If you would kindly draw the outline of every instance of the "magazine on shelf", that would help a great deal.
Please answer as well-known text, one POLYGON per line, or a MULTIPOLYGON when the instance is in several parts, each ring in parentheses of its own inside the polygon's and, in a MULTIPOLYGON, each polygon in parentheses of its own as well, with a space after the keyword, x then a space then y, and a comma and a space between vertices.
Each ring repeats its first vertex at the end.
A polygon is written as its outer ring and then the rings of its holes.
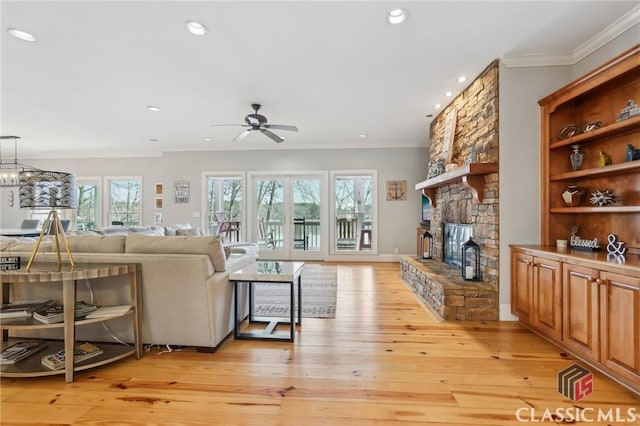
POLYGON ((118 316, 122 316, 126 314, 131 311, 131 305, 112 305, 110 306, 103 306, 99 307, 95 310, 86 315, 86 319, 100 318, 107 317, 118 316))
MULTIPOLYGON (((88 342, 76 344, 74 348, 74 363, 77 363, 93 357, 103 353, 103 350, 88 342)), ((61 369, 65 367, 65 350, 61 350, 42 357, 41 362, 43 365, 51 369, 56 370, 61 369)))
MULTIPOLYGON (((33 312, 33 317, 39 321, 48 324, 62 322, 64 318, 64 310, 62 305, 58 303, 48 306, 33 312)), ((89 304, 83 301, 76 302, 75 317, 78 318, 84 317, 88 313, 97 309, 96 305, 89 304)))
POLYGON ((26 358, 48 346, 48 342, 43 340, 31 340, 29 341, 20 341, 4 349, 0 353, 0 365, 14 364, 19 361, 26 358))
POLYGON ((54 300, 25 300, 21 301, 15 301, 0 305, 0 319, 27 317, 31 317, 33 312, 35 311, 54 304, 54 300))

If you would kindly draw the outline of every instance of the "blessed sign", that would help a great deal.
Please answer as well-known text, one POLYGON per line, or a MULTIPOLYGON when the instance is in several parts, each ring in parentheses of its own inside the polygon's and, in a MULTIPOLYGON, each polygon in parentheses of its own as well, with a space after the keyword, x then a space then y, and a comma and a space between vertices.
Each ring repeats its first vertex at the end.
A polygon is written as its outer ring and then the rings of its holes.
POLYGON ((569 245, 573 248, 579 249, 598 250, 600 247, 598 243, 598 239, 596 238, 589 240, 584 240, 580 238, 580 237, 576 235, 572 235, 569 241, 569 245))

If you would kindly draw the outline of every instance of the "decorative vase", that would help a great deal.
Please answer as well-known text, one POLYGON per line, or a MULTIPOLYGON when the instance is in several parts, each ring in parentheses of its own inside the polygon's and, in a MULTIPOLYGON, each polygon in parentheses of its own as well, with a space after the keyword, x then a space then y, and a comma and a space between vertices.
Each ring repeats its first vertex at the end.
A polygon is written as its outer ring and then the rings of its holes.
POLYGON ((583 153, 580 152, 580 146, 578 145, 571 145, 572 150, 573 150, 570 154, 570 158, 572 170, 576 171, 580 169, 582 165, 583 157, 583 153))
POLYGON ((576 186, 567 186, 566 190, 562 193, 562 197, 564 202, 566 206, 570 207, 574 207, 579 205, 585 192, 586 192, 584 188, 580 188, 576 186))

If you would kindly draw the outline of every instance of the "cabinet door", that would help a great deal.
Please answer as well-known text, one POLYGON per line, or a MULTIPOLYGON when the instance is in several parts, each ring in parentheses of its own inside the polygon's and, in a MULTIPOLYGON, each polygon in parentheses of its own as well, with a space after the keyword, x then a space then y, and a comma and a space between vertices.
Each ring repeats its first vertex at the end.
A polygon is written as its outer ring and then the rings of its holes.
POLYGON ((599 286, 597 282, 599 271, 589 268, 568 264, 563 264, 563 342, 571 349, 595 360, 599 360, 599 286))
POLYGON ((601 276, 602 280, 600 301, 601 317, 601 338, 602 342, 601 355, 601 361, 605 366, 636 383, 640 385, 640 279, 602 271, 601 276))
POLYGON ((533 276, 533 256, 518 252, 512 252, 511 261, 511 310, 512 314, 518 317, 523 322, 531 323, 530 317, 531 311, 532 290, 533 276))
POLYGON ((561 263, 556 261, 535 257, 533 267, 533 303, 532 310, 533 318, 532 323, 538 330, 557 339, 561 339, 562 335, 562 286, 561 263))

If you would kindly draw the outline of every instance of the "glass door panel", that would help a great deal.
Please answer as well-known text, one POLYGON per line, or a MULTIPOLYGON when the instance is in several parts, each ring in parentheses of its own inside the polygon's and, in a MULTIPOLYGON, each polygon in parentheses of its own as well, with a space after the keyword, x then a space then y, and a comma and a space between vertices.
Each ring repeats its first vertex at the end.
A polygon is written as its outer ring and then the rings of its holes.
POLYGON ((323 221, 322 204, 324 183, 327 179, 322 175, 312 176, 297 174, 290 174, 283 176, 254 176, 253 181, 253 187, 255 200, 254 217, 256 230, 256 240, 260 246, 260 256, 264 259, 299 260, 323 260, 323 221))
POLYGON ((285 250, 285 229, 284 225, 285 221, 284 206, 284 178, 271 177, 269 178, 257 177, 254 182, 255 200, 255 220, 257 231, 257 241, 260 246, 260 252, 265 254, 264 258, 283 258, 285 250))

